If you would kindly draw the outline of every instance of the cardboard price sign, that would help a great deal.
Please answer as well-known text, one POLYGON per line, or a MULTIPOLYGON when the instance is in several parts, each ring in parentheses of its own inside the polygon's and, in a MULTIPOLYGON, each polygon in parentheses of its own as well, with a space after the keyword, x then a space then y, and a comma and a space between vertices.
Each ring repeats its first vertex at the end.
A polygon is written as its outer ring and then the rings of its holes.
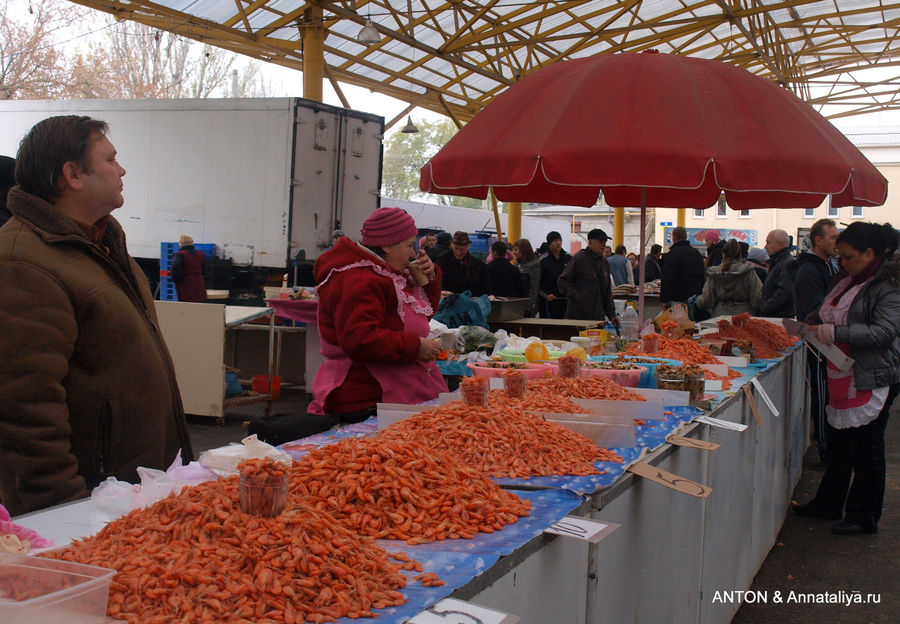
POLYGON ((407 624, 516 624, 520 621, 519 617, 456 599, 446 598, 425 609, 406 621, 407 624))
POLYGON ((720 448, 720 444, 707 441, 679 436, 673 434, 668 436, 666 439, 667 442, 674 445, 683 447, 694 448, 707 451, 714 451, 720 448))
POLYGON ((596 521, 581 517, 573 516, 567 516, 546 529, 545 532, 558 535, 570 537, 593 543, 598 542, 621 525, 616 524, 596 521))
POLYGON ((712 488, 692 481, 641 461, 636 461, 629 466, 627 470, 637 475, 664 486, 679 492, 700 498, 707 498, 712 492, 712 488))
POLYGON ((743 385, 743 391, 746 397, 752 413, 756 421, 757 426, 761 428, 763 423, 760 412, 754 397, 750 385, 743 385))

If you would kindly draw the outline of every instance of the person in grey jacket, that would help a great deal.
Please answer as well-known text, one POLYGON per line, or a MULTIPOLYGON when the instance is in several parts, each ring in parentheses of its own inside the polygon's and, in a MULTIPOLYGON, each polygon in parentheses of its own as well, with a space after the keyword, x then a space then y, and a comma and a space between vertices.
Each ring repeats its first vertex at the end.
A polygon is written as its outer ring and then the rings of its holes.
POLYGON ((885 483, 884 433, 891 406, 900 388, 900 256, 896 253, 900 237, 891 225, 854 222, 837 238, 842 267, 841 278, 826 296, 818 312, 819 325, 808 326, 805 333, 826 343, 832 343, 855 360, 850 371, 842 371, 828 361, 829 403, 827 407, 826 436, 827 440, 826 471, 815 496, 809 503, 793 507, 796 514, 823 518, 844 519, 831 527, 834 533, 845 535, 874 534, 882 511, 885 483))
POLYGON ((541 278, 541 267, 540 262, 534 252, 531 244, 529 240, 524 238, 519 238, 513 245, 513 253, 517 262, 517 265, 527 282, 527 294, 529 301, 526 310, 525 317, 535 317, 537 313, 537 302, 541 278))
POLYGON ((769 256, 769 270, 763 286, 761 303, 759 309, 760 316, 777 318, 786 317, 791 318, 795 316, 793 301, 793 276, 788 266, 794 261, 789 252, 790 238, 784 230, 777 229, 772 231, 767 235, 765 248, 769 256))
POLYGON ((695 302, 696 306, 710 311, 712 316, 733 315, 751 311, 759 306, 762 289, 762 284, 757 276, 753 267, 747 263, 741 261, 741 247, 735 239, 731 239, 722 246, 722 263, 709 267, 706 272, 707 278, 701 294, 695 302))
POLYGON ((602 320, 606 317, 618 327, 619 321, 615 314, 609 266, 602 254, 609 236, 602 230, 597 227, 588 233, 588 247, 577 252, 559 277, 559 289, 567 298, 566 319, 587 319, 602 320))

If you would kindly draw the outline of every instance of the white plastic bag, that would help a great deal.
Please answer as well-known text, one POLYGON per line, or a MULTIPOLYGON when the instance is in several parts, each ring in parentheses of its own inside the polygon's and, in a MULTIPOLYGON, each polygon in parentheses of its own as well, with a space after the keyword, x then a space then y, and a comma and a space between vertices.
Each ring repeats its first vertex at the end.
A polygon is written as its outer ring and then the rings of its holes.
POLYGON ((280 462, 291 463, 291 456, 267 443, 260 441, 255 434, 243 438, 240 444, 233 444, 206 451, 199 456, 199 463, 222 477, 239 473, 237 467, 240 462, 246 459, 268 457, 280 462))
POLYGON ((171 465, 164 471, 142 467, 136 468, 142 483, 133 484, 110 477, 98 485, 90 494, 94 509, 92 516, 92 525, 98 528, 107 522, 126 514, 132 510, 152 504, 174 492, 180 491, 183 487, 196 485, 217 478, 216 474, 194 461, 183 467, 180 450, 171 465))

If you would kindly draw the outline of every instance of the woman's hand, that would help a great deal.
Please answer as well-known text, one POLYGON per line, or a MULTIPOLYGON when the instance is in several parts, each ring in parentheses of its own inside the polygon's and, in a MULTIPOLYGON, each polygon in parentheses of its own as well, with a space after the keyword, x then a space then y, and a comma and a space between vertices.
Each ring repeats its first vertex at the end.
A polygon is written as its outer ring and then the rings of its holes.
POLYGON ((804 332, 805 336, 809 336, 815 338, 825 344, 830 344, 834 342, 834 325, 830 324, 823 324, 819 325, 811 325, 806 328, 804 332))
POLYGON ((419 350, 416 358, 420 361, 428 362, 436 359, 441 352, 441 345, 440 340, 424 338, 420 338, 419 350))
POLYGON ((432 261, 425 251, 420 249, 416 261, 421 271, 432 281, 435 277, 435 268, 432 261))

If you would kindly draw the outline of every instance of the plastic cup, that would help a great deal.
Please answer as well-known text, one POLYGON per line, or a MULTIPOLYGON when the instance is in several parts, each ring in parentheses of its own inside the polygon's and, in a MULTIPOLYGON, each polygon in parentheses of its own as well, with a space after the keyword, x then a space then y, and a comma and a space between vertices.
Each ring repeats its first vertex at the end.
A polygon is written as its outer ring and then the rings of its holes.
POLYGON ((417 286, 422 287, 430 283, 430 279, 420 268, 417 263, 412 262, 407 266, 417 286))
POLYGON ((460 391, 462 396, 463 404, 470 407, 480 407, 485 408, 488 406, 489 388, 489 380, 485 377, 473 376, 475 377, 467 377, 463 379, 460 385, 460 391))
POLYGON ((646 334, 641 337, 642 341, 642 348, 645 353, 654 353, 658 351, 659 345, 659 341, 660 335, 655 333, 651 334, 646 334))
POLYGON ((579 358, 567 355, 557 360, 558 373, 560 377, 571 378, 576 378, 581 376, 582 360, 579 358))
POLYGON ((283 511, 286 504, 288 488, 288 471, 284 470, 280 475, 240 475, 239 486, 239 505, 242 512, 267 517, 275 517, 283 511))
POLYGON ((503 376, 504 389, 509 398, 523 398, 527 389, 527 377, 519 370, 512 369, 505 372, 503 376))

